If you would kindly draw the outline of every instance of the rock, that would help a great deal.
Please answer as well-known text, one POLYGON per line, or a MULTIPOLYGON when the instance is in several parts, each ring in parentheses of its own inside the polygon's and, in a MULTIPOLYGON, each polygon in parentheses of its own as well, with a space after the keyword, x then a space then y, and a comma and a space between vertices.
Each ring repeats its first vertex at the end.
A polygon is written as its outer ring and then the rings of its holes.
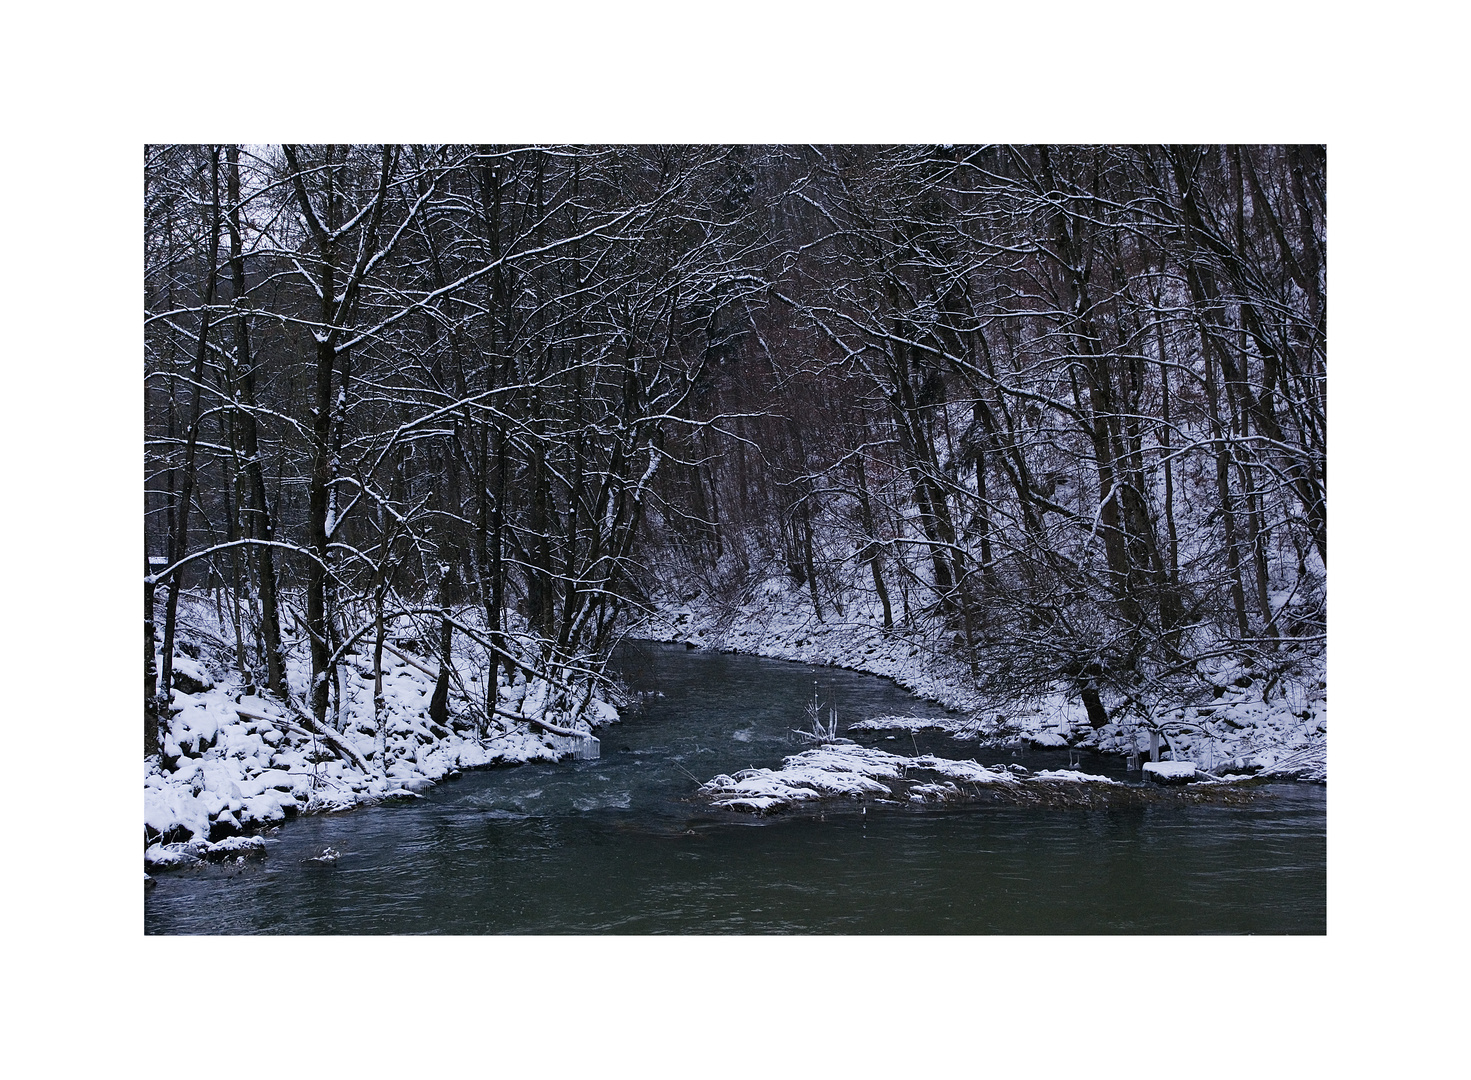
POLYGON ((265 841, 259 837, 234 836, 224 839, 217 843, 211 843, 204 853, 204 858, 210 862, 223 862, 231 859, 244 860, 248 859, 253 860, 263 859, 266 854, 265 841))
POLYGON ((230 812, 224 810, 210 823, 209 840, 212 844, 230 837, 237 836, 242 832, 240 824, 230 812))
POLYGON ((1185 761, 1144 762, 1142 769, 1144 777, 1158 783, 1173 784, 1187 783, 1196 778, 1197 768, 1196 763, 1185 761))
POLYGON ((185 825, 176 824, 161 833, 145 825, 145 847, 149 847, 155 844, 165 847, 189 843, 192 837, 192 833, 185 825))
POLYGON ((173 687, 183 693, 193 695, 202 693, 211 688, 209 685, 176 668, 173 672, 173 687))
POLYGON ((185 843, 155 844, 145 850, 145 873, 149 870, 155 871, 175 869, 196 865, 200 862, 205 845, 193 841, 185 843))

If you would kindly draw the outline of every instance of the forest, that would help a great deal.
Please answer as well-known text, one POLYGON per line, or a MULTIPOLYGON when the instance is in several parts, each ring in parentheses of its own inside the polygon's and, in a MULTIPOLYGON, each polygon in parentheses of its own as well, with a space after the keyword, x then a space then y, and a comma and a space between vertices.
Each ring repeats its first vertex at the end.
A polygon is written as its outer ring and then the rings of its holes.
POLYGON ((1219 697, 1223 660, 1273 686, 1321 678, 1326 644, 1326 150, 1321 146, 349 146, 169 145, 144 150, 144 756, 170 744, 171 694, 191 663, 180 649, 182 604, 215 611, 219 654, 245 692, 269 697, 329 744, 344 730, 345 670, 369 673, 375 718, 386 708, 384 665, 409 652, 434 662, 429 720, 482 735, 525 725, 499 692, 518 678, 540 679, 558 702, 541 727, 573 732, 605 693, 609 652, 639 621, 697 596, 709 612, 732 611, 762 587, 822 625, 862 624, 957 663, 995 708, 1055 689, 1080 701, 1093 728, 1219 697), (468 649, 483 674, 472 683, 453 664, 468 649))

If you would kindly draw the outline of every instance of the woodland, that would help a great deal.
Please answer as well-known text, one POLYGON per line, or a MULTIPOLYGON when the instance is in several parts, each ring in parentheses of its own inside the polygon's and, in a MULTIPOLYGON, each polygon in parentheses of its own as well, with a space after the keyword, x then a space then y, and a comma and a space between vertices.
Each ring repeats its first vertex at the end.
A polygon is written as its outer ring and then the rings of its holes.
POLYGON ((1320 676, 1326 644, 1326 152, 1322 146, 348 146, 170 145, 144 149, 144 746, 157 754, 178 676, 181 596, 212 605, 227 633, 220 646, 244 686, 283 702, 324 738, 341 727, 342 667, 352 658, 379 673, 408 624, 422 654, 441 658, 429 716, 445 724, 451 701, 481 731, 504 720, 493 689, 525 671, 566 689, 568 717, 589 706, 615 643, 642 616, 694 595, 733 608, 761 581, 785 581, 789 600, 823 623, 866 622, 964 664, 976 688, 1001 703, 1060 686, 1080 698, 1092 726, 1219 694, 1208 676, 1227 657, 1272 682, 1320 676), (450 686, 452 648, 483 657, 484 691, 450 686), (292 690, 288 657, 308 676, 292 690))

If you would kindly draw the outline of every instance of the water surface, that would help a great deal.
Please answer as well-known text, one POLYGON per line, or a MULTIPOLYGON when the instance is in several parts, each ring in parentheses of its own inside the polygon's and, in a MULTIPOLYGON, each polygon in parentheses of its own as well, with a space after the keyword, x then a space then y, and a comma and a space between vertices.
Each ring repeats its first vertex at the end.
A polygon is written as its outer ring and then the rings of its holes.
MULTIPOLYGON (((423 801, 299 819, 278 831, 263 863, 165 873, 145 898, 145 931, 152 934, 323 933, 845 933, 849 934, 1324 933, 1326 928, 1326 788, 1310 785, 1274 785, 1252 806, 1160 806, 1104 811, 972 806, 945 809, 847 808, 765 818, 709 811, 691 795, 704 779, 750 766, 774 766, 797 748, 791 736, 814 692, 838 710, 839 727, 878 714, 943 712, 877 677, 757 658, 634 642, 618 658, 627 682, 650 695, 646 705, 600 731, 600 760, 479 771, 436 787, 423 801), (342 853, 334 866, 304 862, 328 845, 342 853)), ((1069 764, 1066 750, 1015 755, 938 735, 871 733, 858 739, 891 750, 1059 767, 1069 764)), ((1085 754, 1082 769, 1124 777, 1121 762, 1085 754)))

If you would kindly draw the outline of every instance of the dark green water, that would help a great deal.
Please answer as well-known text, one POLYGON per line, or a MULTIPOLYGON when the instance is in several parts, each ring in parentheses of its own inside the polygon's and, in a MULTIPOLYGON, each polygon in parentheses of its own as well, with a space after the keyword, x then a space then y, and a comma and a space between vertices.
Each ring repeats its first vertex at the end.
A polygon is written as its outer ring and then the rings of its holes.
MULTIPOLYGON (((761 659, 639 643, 626 649, 622 665, 630 684, 664 695, 601 732, 603 757, 596 761, 481 771, 439 786, 422 802, 301 819, 282 828, 264 861, 237 869, 214 866, 162 875, 144 900, 146 934, 566 933, 1127 934, 1323 934, 1326 929, 1326 788, 1309 785, 1274 785, 1253 806, 1074 811, 975 806, 947 810, 849 809, 766 819, 711 813, 689 798, 701 780, 750 766, 775 766, 796 748, 789 740, 817 681, 823 698, 838 705, 839 725, 893 712, 937 713, 883 679, 761 659), (329 844, 342 853, 334 866, 301 863, 329 844)), ((917 750, 982 761, 1019 760, 1033 768, 1066 766, 1067 752, 1013 755, 942 737, 861 736, 896 753, 917 750)), ((1089 756, 1080 767, 1123 777, 1120 764, 1089 756)))

